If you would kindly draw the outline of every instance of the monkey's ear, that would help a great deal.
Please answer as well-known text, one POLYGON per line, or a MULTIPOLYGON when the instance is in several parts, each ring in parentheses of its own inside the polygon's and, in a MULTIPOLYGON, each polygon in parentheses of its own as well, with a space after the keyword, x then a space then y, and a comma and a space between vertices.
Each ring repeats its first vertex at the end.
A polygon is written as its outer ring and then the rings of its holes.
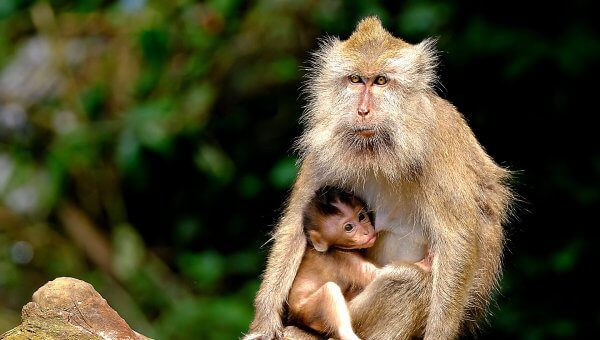
POLYGON ((310 230, 308 231, 311 242, 316 250, 320 252, 324 252, 327 251, 328 247, 328 243, 323 239, 320 233, 314 230, 310 230))
POLYGON ((421 77, 420 86, 430 88, 434 87, 438 81, 438 77, 436 73, 436 69, 439 63, 438 52, 436 48, 437 38, 429 38, 414 46, 416 47, 418 56, 415 61, 417 72, 421 77))
POLYGON ((435 47, 437 39, 429 38, 416 45, 411 45, 406 48, 401 50, 399 55, 395 58, 391 58, 391 64, 400 83, 409 88, 416 90, 428 90, 434 88, 437 82, 436 68, 438 64, 438 53, 435 47))

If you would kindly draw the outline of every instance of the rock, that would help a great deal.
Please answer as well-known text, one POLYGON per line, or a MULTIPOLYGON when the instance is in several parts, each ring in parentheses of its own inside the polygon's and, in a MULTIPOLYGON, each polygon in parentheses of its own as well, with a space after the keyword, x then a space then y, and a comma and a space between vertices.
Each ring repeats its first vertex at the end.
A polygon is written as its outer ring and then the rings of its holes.
POLYGON ((143 340, 148 338, 132 330, 129 326, 108 304, 104 298, 88 283, 77 279, 66 277, 61 277, 49 282, 37 290, 33 295, 33 300, 23 307, 22 314, 22 324, 0 336, 2 340, 43 339, 128 339, 143 340))

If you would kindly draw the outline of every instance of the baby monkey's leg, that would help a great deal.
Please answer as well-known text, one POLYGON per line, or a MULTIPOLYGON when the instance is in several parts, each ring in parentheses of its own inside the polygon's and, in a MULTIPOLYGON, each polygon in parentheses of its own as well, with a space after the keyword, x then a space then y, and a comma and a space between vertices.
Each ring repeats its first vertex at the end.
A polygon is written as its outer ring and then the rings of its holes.
POLYGON ((323 333, 329 333, 342 340, 357 340, 359 339, 353 331, 351 323, 350 314, 346 302, 339 286, 332 282, 328 282, 308 297, 306 299, 301 309, 300 317, 301 321, 311 328, 323 333))

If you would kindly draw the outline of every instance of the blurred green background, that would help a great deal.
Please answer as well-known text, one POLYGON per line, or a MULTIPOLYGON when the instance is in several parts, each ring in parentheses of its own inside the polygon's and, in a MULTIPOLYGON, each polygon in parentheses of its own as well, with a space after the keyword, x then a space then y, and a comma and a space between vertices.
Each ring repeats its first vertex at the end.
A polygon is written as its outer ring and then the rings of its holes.
POLYGON ((596 286, 589 269, 597 267, 594 232, 599 227, 596 212, 600 201, 600 157, 596 125, 600 47, 596 16, 585 1, 540 6, 508 1, 469 3, 454 1, 267 1, 217 0, 213 1, 91 0, 67 1, 0 0, 0 334, 20 323, 20 310, 38 287, 57 276, 73 276, 90 282, 137 331, 160 339, 236 339, 246 330, 252 315, 252 303, 268 249, 265 244, 295 176, 295 155, 291 150, 303 104, 299 94, 303 64, 324 34, 347 37, 362 16, 377 13, 390 31, 414 44, 429 36, 439 36, 441 87, 438 92, 458 106, 489 153, 501 164, 518 171, 514 184, 522 199, 515 219, 509 226, 502 290, 480 337, 532 339, 585 337, 600 323, 596 286))

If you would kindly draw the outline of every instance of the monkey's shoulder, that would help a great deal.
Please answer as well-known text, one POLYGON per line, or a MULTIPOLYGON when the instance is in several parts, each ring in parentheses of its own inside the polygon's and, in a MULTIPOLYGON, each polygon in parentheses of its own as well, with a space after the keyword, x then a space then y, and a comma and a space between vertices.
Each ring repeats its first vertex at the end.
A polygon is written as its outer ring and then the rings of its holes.
POLYGON ((320 252, 313 248, 309 246, 306 251, 304 255, 304 259, 311 261, 317 262, 322 265, 331 265, 338 267, 341 265, 348 265, 346 266, 358 265, 366 260, 363 250, 344 250, 336 248, 331 248, 324 252, 320 252))
POLYGON ((361 276, 364 271, 365 265, 367 261, 362 251, 356 250, 344 250, 332 248, 325 252, 320 252, 309 246, 304 255, 298 274, 305 277, 307 276, 315 278, 320 278, 323 282, 331 281, 336 283, 341 286, 353 284, 356 276, 361 276))

